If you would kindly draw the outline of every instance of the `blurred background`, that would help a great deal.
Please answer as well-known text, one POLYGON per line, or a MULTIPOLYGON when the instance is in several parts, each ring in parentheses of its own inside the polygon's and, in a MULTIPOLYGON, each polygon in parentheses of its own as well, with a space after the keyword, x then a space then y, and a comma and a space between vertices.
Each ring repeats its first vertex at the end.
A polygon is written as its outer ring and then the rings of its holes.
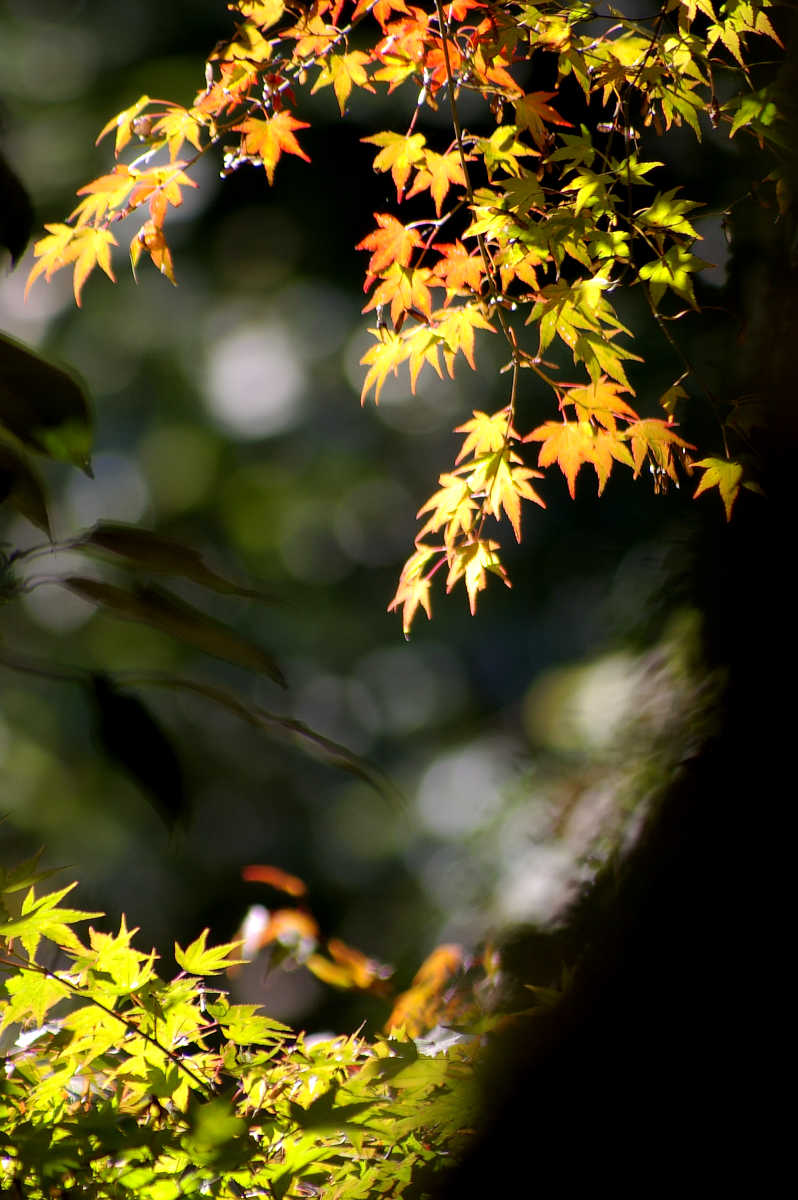
MULTIPOLYGON (((453 426, 506 403, 499 339, 479 334, 476 374, 462 362, 452 384, 423 373, 413 398, 405 376, 386 385, 380 407, 358 403, 371 315, 362 316, 364 255, 353 248, 395 202, 390 177, 373 175, 366 135, 406 125, 416 97, 411 88, 352 102, 342 124, 331 89, 299 98, 309 164, 284 157, 271 190, 262 173, 246 167, 222 182, 212 156, 200 162, 182 208, 170 216, 177 289, 142 261, 137 285, 130 275, 122 229, 115 287, 97 272, 75 310, 68 271, 22 295, 32 253, 0 283, 0 328, 80 373, 96 410, 94 478, 44 462, 56 539, 68 538, 101 518, 141 524, 195 547, 219 570, 265 589, 268 602, 217 596, 186 585, 176 591, 273 652, 286 675, 288 690, 188 650, 154 629, 113 619, 53 583, 4 607, 0 636, 5 648, 48 661, 54 672, 158 670, 231 689, 241 700, 305 722, 380 768, 399 792, 379 791, 278 730, 271 738, 198 695, 155 688, 137 691, 178 751, 192 814, 187 830, 168 832, 139 786, 103 751, 85 686, 0 668, 0 854, 9 863, 45 846, 44 860, 80 880, 78 906, 128 917, 171 966, 171 942, 191 940, 207 924, 217 940, 231 938, 251 905, 282 906, 286 897, 240 876, 247 863, 273 864, 304 879, 322 929, 395 966, 402 985, 437 942, 460 941, 469 949, 501 931, 556 919, 607 854, 633 835, 642 813, 703 735, 708 690, 698 656, 701 623, 684 584, 697 524, 722 519, 715 497, 691 504, 689 488, 656 497, 650 482, 616 474, 597 505, 594 477, 583 471, 573 503, 559 477, 545 483, 546 509, 525 512, 523 547, 506 549, 512 591, 492 579, 472 620, 463 592, 433 595, 433 622, 420 615, 406 644, 397 615, 385 612, 416 529, 415 514, 457 452, 453 426)), ((142 94, 189 103, 203 83, 204 57, 232 28, 223 0, 7 1, 0 5, 2 147, 35 201, 37 229, 70 213, 76 189, 109 168, 113 147, 93 144, 105 121, 142 94)), ((235 984, 283 1018, 312 1027, 351 1028, 363 1018, 382 1023, 384 1002, 331 993, 304 970, 266 974, 261 962, 235 984)), ((690 134, 667 150, 690 197, 693 170, 711 178, 700 255, 716 264, 701 295, 718 306, 726 276, 718 197, 741 191, 749 168, 738 145, 711 139, 699 164, 690 134)), ((618 304, 620 317, 638 330, 640 409, 647 416, 683 368, 634 294, 618 304)), ((723 366, 721 317, 683 335, 709 378, 723 366)), ((9 547, 41 544, 41 532, 3 506, 0 539, 9 547)), ((529 382, 516 424, 524 430, 553 415, 529 382)), ((75 556, 62 551, 38 563, 49 578, 75 570, 75 556)), ((448 142, 437 117, 426 132, 448 142)))

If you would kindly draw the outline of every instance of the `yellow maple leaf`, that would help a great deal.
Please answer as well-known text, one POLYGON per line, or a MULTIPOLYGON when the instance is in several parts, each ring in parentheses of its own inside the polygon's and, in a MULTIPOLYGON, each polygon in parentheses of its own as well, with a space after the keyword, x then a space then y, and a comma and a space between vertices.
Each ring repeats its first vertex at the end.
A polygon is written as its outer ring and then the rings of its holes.
POLYGON ((486 509, 499 521, 503 509, 511 523, 517 542, 521 542, 521 499, 527 499, 545 508, 545 503, 528 481, 532 478, 543 478, 542 472, 512 464, 518 459, 507 448, 491 456, 483 473, 485 479, 486 509))
POLYGON ((487 573, 496 574, 509 588, 511 584, 501 563, 498 554, 499 546, 497 542, 485 539, 477 539, 457 548, 451 552, 449 573, 447 577, 446 589, 448 594, 460 578, 464 578, 469 600, 470 613, 475 616, 478 593, 487 586, 487 573))
POLYGON ((621 393, 632 390, 611 380, 602 374, 596 381, 585 385, 573 386, 568 389, 563 399, 563 405, 574 405, 577 420, 591 421, 613 434, 617 428, 616 418, 638 420, 638 415, 622 397, 621 393))
POLYGON ((201 115, 197 109, 186 109, 176 104, 169 104, 167 112, 153 125, 152 134, 163 136, 169 149, 170 160, 174 161, 186 140, 198 151, 202 149, 201 135, 207 119, 198 119, 201 115))
POLYGON ((417 536, 422 537, 427 533, 433 533, 445 526, 444 540, 447 545, 451 545, 460 532, 468 534, 473 527, 474 515, 478 510, 478 505, 473 499, 468 481, 459 472, 439 476, 440 489, 418 510, 417 517, 428 511, 431 515, 417 536))
POLYGON ((361 365, 369 365, 369 370, 364 381, 361 393, 361 403, 364 403, 370 388, 375 387, 375 403, 379 402, 381 390, 390 371, 396 376, 398 367, 409 356, 408 343, 390 329, 370 329, 377 339, 376 344, 370 347, 360 360, 361 365))
POLYGON ((510 409, 507 407, 490 415, 478 410, 473 410, 473 418, 455 429, 455 432, 468 434, 455 461, 459 462, 470 453, 476 458, 502 449, 511 438, 518 440, 518 435, 512 426, 510 409))
POLYGON ((396 593, 388 606, 388 611, 396 611, 401 605, 404 636, 408 639, 413 617, 420 606, 431 619, 430 573, 424 574, 430 559, 439 551, 435 548, 422 543, 417 543, 415 551, 407 561, 402 571, 396 593))
POLYGON ((433 315, 436 332, 444 344, 443 351, 449 377, 454 378, 454 359, 458 351, 462 353, 473 370, 477 368, 474 359, 474 329, 484 329, 495 333, 495 328, 475 305, 465 305, 457 308, 440 310, 433 315))
POLYGON ((694 498, 712 487, 717 487, 724 505, 727 521, 731 519, 733 506, 739 492, 743 474, 743 468, 740 463, 728 460, 708 457, 694 463, 693 466, 701 468, 704 473, 694 493, 694 498))
POLYGON ((370 60, 369 54, 357 50, 341 55, 330 55, 321 65, 321 71, 311 91, 313 93, 324 87, 332 85, 337 99, 341 115, 345 113, 346 102, 354 85, 373 93, 374 89, 369 81, 365 66, 370 60))
POLYGON ((373 162, 374 171, 383 172, 390 171, 395 184, 398 200, 400 200, 411 170, 424 162, 425 155, 424 148, 426 140, 423 134, 410 134, 406 135, 390 132, 383 132, 360 140, 381 147, 373 162))
POLYGON ((44 225, 49 234, 34 245, 34 255, 39 259, 29 274, 25 291, 26 295, 35 279, 42 273, 48 282, 56 271, 74 262, 73 287, 76 304, 81 306, 81 292, 86 279, 95 266, 99 266, 111 280, 115 282, 110 260, 110 246, 118 244, 110 231, 85 225, 76 227, 57 223, 44 225))
POLYGON ((635 474, 638 476, 648 456, 653 471, 668 477, 675 483, 679 482, 672 452, 694 449, 696 448, 677 435, 673 426, 669 423, 660 419, 650 418, 632 423, 624 433, 630 442, 635 474))

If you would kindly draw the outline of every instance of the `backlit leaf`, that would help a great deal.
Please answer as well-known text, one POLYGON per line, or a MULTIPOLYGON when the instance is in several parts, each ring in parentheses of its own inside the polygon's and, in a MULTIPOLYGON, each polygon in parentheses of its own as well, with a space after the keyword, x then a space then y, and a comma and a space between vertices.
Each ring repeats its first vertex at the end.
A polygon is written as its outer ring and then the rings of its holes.
POLYGON ((692 466, 703 469, 703 474, 694 493, 694 498, 710 488, 717 487, 724 505, 727 521, 731 519, 732 510, 741 485, 743 473, 743 468, 740 463, 728 460, 709 457, 694 462, 692 466))

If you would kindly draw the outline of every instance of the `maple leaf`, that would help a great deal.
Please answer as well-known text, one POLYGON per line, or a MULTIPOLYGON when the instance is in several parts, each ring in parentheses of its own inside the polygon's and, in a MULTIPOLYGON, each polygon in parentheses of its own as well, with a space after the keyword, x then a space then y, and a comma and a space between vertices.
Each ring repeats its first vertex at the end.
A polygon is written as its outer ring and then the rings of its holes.
POLYGON ((395 611, 402 605, 403 634, 408 638, 413 618, 418 608, 422 608, 431 619, 431 608, 430 591, 431 583, 429 575, 425 577, 423 573, 431 557, 440 551, 436 548, 417 542, 415 551, 404 565, 396 592, 386 611, 395 611))
POLYGON ((397 200, 401 200, 402 194, 411 170, 426 160, 424 148, 426 140, 423 134, 409 134, 405 135, 391 132, 383 132, 360 140, 382 148, 375 157, 373 165, 375 171, 382 172, 390 171, 396 188, 397 200))
POLYGON ((181 186, 198 187, 197 183, 188 176, 181 168, 187 165, 184 161, 176 161, 168 166, 153 168, 145 172, 137 173, 136 183, 130 195, 130 206, 135 207, 149 200, 150 214, 153 221, 159 225, 163 224, 168 206, 179 207, 182 203, 181 186))
POLYGON ((667 476, 678 485, 678 477, 673 457, 674 448, 678 451, 696 448, 677 435, 671 424, 660 419, 650 418, 632 423, 625 432, 624 436, 630 440, 635 476, 639 475, 646 458, 650 458, 652 469, 667 476))
POLYGON ((128 143, 133 135, 133 121, 152 101, 148 95, 142 95, 135 103, 109 120, 100 132, 95 141, 96 146, 111 130, 116 129, 115 148, 115 155, 118 156, 121 151, 128 143))
POLYGON ((710 488, 717 487, 724 505, 727 521, 731 519, 732 508, 739 492, 743 471, 743 466, 739 462, 709 457, 692 463, 694 467, 701 468, 704 472, 694 494, 694 498, 710 488))
POLYGON ((403 0, 379 0, 375 3, 370 0, 359 0, 351 18, 353 22, 367 12, 371 11, 373 15, 384 30, 393 11, 409 15, 410 11, 403 0))
POLYGON ((465 305, 455 308, 440 310, 434 314, 436 332, 443 343, 444 358, 450 378, 454 378, 454 359, 458 351, 462 353, 473 370, 477 369, 474 359, 474 330, 481 329, 496 332, 495 328, 475 305, 465 305))
POLYGON ((584 463, 593 464, 598 480, 598 494, 601 495, 611 471, 613 459, 632 467, 633 461, 628 449, 616 436, 603 430, 596 430, 589 421, 582 420, 574 422, 548 421, 525 436, 524 441, 537 441, 542 442, 537 465, 544 467, 556 461, 566 478, 570 495, 575 499, 575 478, 584 463))
POLYGON ((423 169, 418 170, 412 187, 407 194, 408 199, 424 190, 429 189, 435 203, 436 215, 440 216, 443 202, 452 184, 466 187, 466 179, 458 152, 442 155, 426 149, 423 169))
POLYGON ((33 267, 28 277, 25 291, 26 295, 34 280, 42 273, 48 282, 56 271, 69 264, 74 262, 73 288, 76 304, 81 306, 81 292, 86 279, 95 266, 99 266, 111 280, 115 282, 110 260, 110 247, 117 244, 116 240, 108 230, 84 226, 73 227, 56 223, 44 225, 49 235, 36 243, 34 247, 34 254, 39 260, 33 267))
POLYGON ((376 344, 369 348, 360 360, 361 365, 369 365, 369 370, 364 381, 361 393, 361 403, 364 403, 370 388, 375 387, 375 403, 379 402, 381 391, 389 372, 397 375, 398 366, 408 357, 409 351, 406 341, 399 335, 387 329, 370 329, 377 339, 376 344))
POLYGON ((368 289, 375 277, 392 264, 396 263, 403 267, 408 266, 414 250, 422 245, 422 240, 416 229, 405 228, 396 218, 389 214, 373 214, 380 228, 368 235, 354 248, 373 252, 369 261, 364 291, 368 289))
POLYGON ((505 169, 511 176, 520 177, 522 169, 518 161, 519 157, 537 154, 517 139, 517 129, 515 125, 500 125, 489 137, 476 139, 476 145, 484 160, 486 170, 490 179, 498 167, 505 169))
POLYGON ((421 326, 404 339, 408 352, 408 362, 410 375, 411 391, 414 395, 418 376, 425 363, 431 365, 441 379, 443 378, 440 364, 438 351, 441 339, 437 331, 429 326, 421 326))
POLYGON ((613 434, 617 430, 616 418, 638 420, 638 415, 619 393, 630 390, 602 375, 599 379, 586 385, 573 386, 568 389, 563 399, 563 405, 574 405, 576 418, 581 421, 592 421, 613 434))
POLYGON ((452 244, 436 244, 434 248, 442 255, 433 268, 433 274, 442 281, 447 290, 446 303, 456 294, 469 291, 480 294, 485 268, 481 254, 477 251, 471 255, 460 240, 452 244))
POLYGON ((393 263, 382 275, 378 286, 363 312, 390 303, 391 317, 395 327, 399 321, 401 314, 414 311, 429 317, 431 313, 431 295, 428 284, 433 275, 427 267, 414 269, 393 263))
POLYGON ((282 152, 293 154, 308 162, 310 158, 301 148, 294 135, 294 130, 309 127, 307 123, 296 120, 289 112, 284 110, 265 120, 258 118, 249 118, 240 125, 234 126, 234 130, 242 132, 242 151, 246 156, 260 160, 266 171, 269 184, 273 184, 275 168, 282 152))
POLYGON ((527 129, 538 147, 542 148, 547 142, 549 135, 545 127, 545 123, 568 127, 572 127, 572 123, 566 120, 547 103, 555 96, 556 92, 535 92, 524 95, 514 102, 518 129, 527 129))
POLYGON ((86 196, 86 199, 80 202, 70 215, 70 220, 77 218, 77 224, 81 226, 90 222, 94 223, 103 219, 108 211, 118 208, 125 200, 133 187, 137 177, 124 164, 118 164, 111 173, 99 177, 77 191, 77 196, 86 196))
POLYGON ((170 160, 174 161, 186 140, 198 151, 202 149, 201 135, 206 122, 198 120, 197 110, 188 110, 177 104, 168 105, 168 111, 156 123, 152 129, 152 135, 160 135, 164 138, 169 149, 170 160))
POLYGON ((487 573, 496 574, 509 588, 511 584, 498 556, 499 544, 493 540, 477 539, 452 551, 446 586, 447 593, 451 591, 457 581, 464 577, 469 600, 470 613, 475 616, 478 593, 487 586, 487 573))
POLYGON ((354 86, 373 92, 374 88, 369 81, 365 66, 370 60, 370 56, 361 51, 354 51, 341 55, 329 55, 322 65, 320 73, 311 91, 312 95, 323 87, 332 85, 337 99, 341 115, 345 113, 346 102, 354 86))
POLYGON ((459 473, 449 473, 439 476, 440 489, 432 495, 416 514, 418 518, 427 511, 432 514, 419 532, 418 538, 429 532, 433 533, 445 526, 444 541, 450 546, 460 532, 467 534, 471 531, 474 521, 474 515, 478 510, 478 505, 473 499, 468 481, 459 473))
POLYGON ((459 464, 469 453, 475 458, 503 449, 510 439, 518 440, 519 436, 510 423, 511 411, 506 407, 490 415, 478 410, 473 410, 473 418, 460 426, 456 427, 455 432, 467 434, 456 460, 459 464))
POLYGON ((499 520, 503 509, 511 523, 517 542, 521 542, 521 499, 528 499, 545 508, 545 503, 528 481, 532 478, 543 478, 542 473, 523 466, 514 466, 513 463, 520 461, 506 446, 479 463, 468 479, 475 495, 484 490, 486 510, 499 520))
POLYGON ((131 267, 135 278, 137 265, 142 252, 145 248, 157 269, 176 285, 171 254, 166 242, 162 228, 151 219, 144 224, 131 241, 130 248, 131 267))
POLYGON ((648 281, 653 304, 657 305, 668 287, 695 308, 696 303, 691 274, 712 265, 692 254, 680 245, 674 245, 662 257, 642 266, 639 271, 639 277, 648 281))

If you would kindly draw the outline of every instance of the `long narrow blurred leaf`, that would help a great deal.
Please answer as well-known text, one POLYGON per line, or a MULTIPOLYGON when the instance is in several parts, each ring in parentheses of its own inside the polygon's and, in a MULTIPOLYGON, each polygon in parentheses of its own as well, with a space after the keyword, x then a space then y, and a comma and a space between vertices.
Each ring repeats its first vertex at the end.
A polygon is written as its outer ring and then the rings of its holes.
POLYGON ((138 586, 127 590, 105 582, 79 576, 68 576, 57 581, 83 599, 100 606, 123 618, 148 624, 214 657, 266 674, 284 687, 286 682, 273 657, 258 646, 175 596, 152 586, 138 586))
POLYGON ((92 441, 91 416, 87 395, 75 378, 62 369, 47 362, 27 347, 4 334, 0 334, 0 423, 28 447, 56 459, 72 463, 90 475, 90 454, 92 441))
POLYGON ((300 720, 275 714, 257 706, 246 703, 225 689, 191 680, 145 674, 136 674, 135 679, 136 684, 168 687, 173 690, 185 690, 205 697, 221 705, 254 727, 267 730, 273 728, 279 729, 309 743, 326 755, 332 765, 361 779, 385 797, 404 804, 404 799, 395 785, 374 765, 342 744, 322 735, 300 720))
POLYGON ((139 527, 120 523, 101 521, 72 543, 73 548, 79 550, 99 550, 117 556, 149 571, 180 576, 221 593, 238 595, 249 598, 264 599, 264 593, 231 581, 207 566, 198 552, 171 539, 139 527))
POLYGON ((145 792, 169 829, 187 816, 187 806, 182 772, 179 760, 170 740, 156 720, 138 697, 121 693, 106 675, 96 674, 91 677, 91 695, 96 716, 96 727, 100 742, 109 757, 123 768, 145 792))
POLYGON ((46 497, 43 484, 28 462, 22 451, 16 447, 10 437, 4 437, 0 432, 0 504, 7 502, 36 526, 44 531, 52 541, 52 536, 47 508, 46 497))

